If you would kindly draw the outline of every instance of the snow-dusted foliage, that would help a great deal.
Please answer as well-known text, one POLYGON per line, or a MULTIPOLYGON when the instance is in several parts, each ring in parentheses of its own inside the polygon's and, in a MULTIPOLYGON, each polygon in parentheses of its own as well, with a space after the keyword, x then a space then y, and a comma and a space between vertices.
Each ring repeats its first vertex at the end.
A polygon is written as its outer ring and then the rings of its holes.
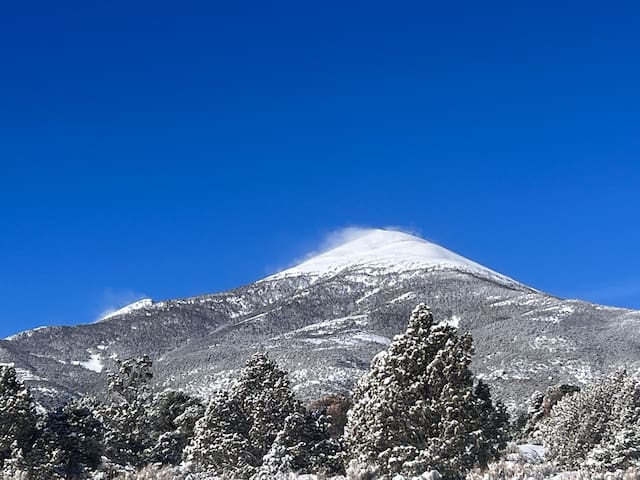
POLYGON ((204 407, 199 400, 183 392, 167 390, 154 396, 148 414, 151 420, 151 429, 149 433, 153 445, 147 453, 148 462, 175 465, 181 462, 184 449, 193 436, 196 422, 204 415, 204 407))
POLYGON ((181 461, 184 448, 193 435, 195 423, 202 415, 204 409, 198 400, 184 393, 169 390, 156 394, 152 392, 150 382, 153 377, 151 360, 147 356, 137 359, 131 359, 119 362, 119 371, 108 376, 108 389, 111 398, 110 402, 95 406, 105 426, 105 455, 114 464, 127 467, 138 467, 155 462, 166 464, 176 464, 181 461))
POLYGON ((539 429, 542 421, 549 416, 554 406, 565 396, 580 391, 580 388, 574 385, 561 384, 547 388, 546 392, 535 391, 532 395, 528 403, 526 411, 519 415, 514 425, 515 435, 520 441, 532 441, 536 443, 541 443, 542 439, 542 434, 539 429))
POLYGON ((133 467, 141 467, 147 463, 148 451, 154 446, 150 434, 152 430, 152 420, 148 414, 151 403, 152 395, 150 382, 153 377, 151 360, 145 356, 138 359, 129 359, 118 362, 119 370, 108 375, 108 383, 107 387, 110 398, 109 403, 97 405, 97 410, 104 425, 105 454, 108 459, 118 465, 133 467))
POLYGON ((293 472, 300 473, 320 473, 330 475, 343 471, 338 443, 329 436, 329 423, 326 417, 308 412, 296 411, 287 417, 283 426, 276 437, 270 449, 263 458, 263 463, 251 480, 267 480, 279 474, 281 475, 293 472))
POLYGON ((497 457, 498 451, 506 442, 506 418, 503 408, 494 408, 485 385, 474 388, 474 379, 469 367, 473 351, 471 337, 467 335, 458 336, 457 328, 447 325, 435 324, 432 313, 422 304, 415 308, 411 315, 406 333, 395 337, 388 349, 375 357, 370 371, 361 379, 354 393, 354 405, 349 413, 344 438, 349 458, 374 468, 378 478, 391 478, 394 474, 417 475, 435 468, 447 478, 459 478, 461 472, 497 457))
POLYGON ((150 382, 154 376, 152 366, 153 368, 153 362, 147 354, 139 358, 130 358, 122 361, 117 359, 118 371, 113 373, 108 374, 108 379, 107 388, 110 395, 117 401, 121 403, 133 403, 142 396, 148 396, 151 390, 150 382))
POLYGON ((342 437, 347 420, 347 413, 353 404, 352 400, 349 396, 342 394, 331 394, 309 404, 308 410, 318 415, 326 416, 329 422, 329 432, 332 438, 337 439, 342 437))
POLYGON ((542 425, 541 430, 547 450, 547 458, 563 466, 572 467, 586 466, 594 470, 614 470, 634 466, 640 466, 640 392, 638 383, 624 371, 621 370, 613 374, 603 377, 588 385, 578 393, 567 396, 556 405, 548 418, 542 425))
POLYGON ((15 370, 12 366, 0 365, 0 468, 8 462, 14 465, 22 463, 23 457, 31 448, 36 434, 37 417, 33 400, 29 392, 22 383, 17 379, 15 370))
POLYGON ((260 353, 252 356, 229 391, 220 393, 212 399, 202 419, 197 422, 193 441, 186 449, 186 458, 196 470, 245 478, 253 475, 257 478, 266 478, 275 472, 302 471, 331 467, 331 461, 337 452, 337 444, 331 440, 324 422, 308 415, 291 390, 287 375, 265 354, 260 353))
POLYGON ((72 480, 79 480, 86 479, 91 471, 95 470, 101 464, 103 451, 102 434, 102 425, 88 406, 80 402, 73 402, 48 413, 41 423, 34 445, 26 456, 29 475, 29 480, 50 480, 56 478, 62 478, 72 480))

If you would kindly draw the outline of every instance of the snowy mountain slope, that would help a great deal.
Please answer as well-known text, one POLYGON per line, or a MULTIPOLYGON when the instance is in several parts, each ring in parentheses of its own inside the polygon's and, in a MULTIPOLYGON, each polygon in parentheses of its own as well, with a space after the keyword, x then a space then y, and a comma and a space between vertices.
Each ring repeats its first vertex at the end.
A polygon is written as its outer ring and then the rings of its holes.
POLYGON ((403 232, 379 229, 362 230, 359 235, 347 243, 336 247, 313 257, 297 265, 264 279, 269 280, 305 275, 320 277, 335 274, 347 269, 364 269, 368 268, 390 272, 397 272, 426 269, 455 269, 499 280, 510 284, 517 283, 513 280, 431 242, 403 232))
POLYGON ((132 303, 114 311, 108 313, 102 316, 99 321, 105 320, 113 317, 130 313, 136 310, 141 309, 152 306, 153 302, 152 299, 146 298, 132 303))
POLYGON ((72 327, 53 327, 28 332, 0 341, 0 362, 12 362, 21 368, 26 380, 44 400, 57 401, 66 395, 100 391, 114 359, 147 353, 154 358, 159 385, 178 387, 203 395, 224 386, 251 353, 267 349, 290 373, 298 394, 308 400, 326 393, 349 390, 377 352, 384 348, 391 338, 405 329, 409 313, 418 301, 430 305, 438 319, 455 323, 473 334, 477 352, 473 368, 491 383, 497 395, 514 405, 524 401, 533 391, 560 382, 579 383, 621 364, 636 365, 640 362, 640 312, 594 305, 586 302, 559 299, 537 291, 428 242, 403 233, 375 230, 342 246, 315 257, 296 267, 230 292, 149 304, 115 314, 97 323, 72 327))

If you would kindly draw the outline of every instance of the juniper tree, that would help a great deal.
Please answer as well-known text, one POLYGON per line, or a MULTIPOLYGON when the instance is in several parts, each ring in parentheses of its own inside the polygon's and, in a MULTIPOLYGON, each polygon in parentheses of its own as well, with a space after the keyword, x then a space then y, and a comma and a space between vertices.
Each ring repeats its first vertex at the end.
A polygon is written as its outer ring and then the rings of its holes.
POLYGON ((428 308, 421 303, 412 312, 406 332, 395 337, 388 349, 375 357, 370 371, 361 378, 354 392, 354 405, 349 413, 344 437, 348 459, 373 467, 381 478, 389 478, 396 474, 418 475, 428 470, 436 469, 446 478, 457 478, 465 470, 494 458, 504 439, 507 426, 502 413, 495 410, 483 387, 474 392, 474 378, 469 368, 473 351, 470 335, 459 335, 457 328, 447 325, 436 325, 428 308))
POLYGON ((33 399, 23 383, 17 379, 15 367, 0 364, 0 467, 4 466, 5 461, 16 455, 20 456, 30 450, 36 435, 37 416, 33 399))
POLYGON ((260 353, 252 356, 228 391, 217 394, 211 401, 202 419, 197 422, 193 440, 185 452, 185 458, 198 470, 220 475, 229 474, 242 478, 247 478, 255 474, 264 475, 266 471, 258 472, 266 457, 273 469, 297 471, 309 470, 311 462, 320 462, 324 453, 331 451, 331 441, 324 423, 315 422, 309 417, 291 389, 287 376, 266 354, 260 353), (290 455, 293 461, 286 460, 290 455))
POLYGON ((50 480, 54 478, 62 478, 70 480, 86 479, 90 472, 98 468, 103 453, 102 436, 102 425, 87 405, 82 402, 75 401, 48 413, 39 429, 36 440, 31 450, 27 455, 28 470, 30 480, 50 480))
POLYGON ((202 418, 196 423, 192 440, 185 450, 185 459, 197 470, 221 475, 230 472, 245 478, 251 475, 254 467, 260 464, 261 459, 255 456, 250 444, 249 435, 252 426, 240 400, 226 392, 220 392, 212 398, 202 418))
POLYGON ((249 477, 262 463, 262 458, 269 450, 277 434, 281 430, 288 415, 296 411, 302 410, 302 405, 295 399, 286 374, 266 354, 260 353, 252 356, 248 361, 228 393, 219 394, 213 398, 204 416, 196 425, 194 439, 187 453, 187 457, 198 469, 217 473, 232 472, 237 476, 249 477))
POLYGON ((340 457, 341 451, 340 444, 329 435, 330 423, 327 417, 317 412, 307 412, 295 411, 286 418, 283 427, 278 433, 271 447, 263 459, 263 463, 257 473, 252 479, 269 479, 292 472, 299 474, 320 474, 331 476, 343 473, 343 465, 340 457))
POLYGON ((111 461, 124 466, 140 467, 150 463, 158 463, 175 465, 182 460, 183 450, 193 435, 195 423, 202 415, 204 409, 199 401, 185 393, 169 390, 154 394, 151 383, 153 376, 153 364, 148 356, 118 362, 118 371, 108 375, 108 391, 110 395, 110 402, 99 407, 100 415, 105 424, 105 433, 106 455, 111 461))
POLYGON ((140 467, 147 463, 146 453, 153 445, 153 438, 150 434, 152 421, 148 414, 152 398, 151 381, 153 377, 152 362, 147 355, 143 357, 118 361, 118 371, 108 375, 107 389, 109 394, 109 402, 98 407, 99 415, 105 427, 104 437, 105 445, 105 455, 113 462, 120 465, 140 467))
POLYGON ((584 466, 597 470, 613 470, 640 465, 640 395, 638 383, 623 370, 601 378, 584 387, 581 391, 565 397, 553 408, 549 417, 542 422, 541 431, 547 451, 547 458, 564 466, 574 468, 584 466))
POLYGON ((499 457, 500 451, 505 448, 510 437, 509 427, 509 417, 506 408, 502 402, 498 401, 494 404, 492 400, 489 386, 480 379, 476 385, 474 393, 477 398, 477 404, 476 420, 478 424, 482 426, 486 443, 482 444, 477 454, 477 463, 484 467, 491 461, 499 457))
POLYGON ((183 392, 171 390, 166 390, 154 396, 150 409, 147 414, 150 418, 150 429, 149 434, 151 446, 145 454, 146 460, 151 463, 158 463, 176 465, 181 462, 184 448, 193 437, 196 422, 201 418, 204 412, 204 408, 199 400, 183 392))

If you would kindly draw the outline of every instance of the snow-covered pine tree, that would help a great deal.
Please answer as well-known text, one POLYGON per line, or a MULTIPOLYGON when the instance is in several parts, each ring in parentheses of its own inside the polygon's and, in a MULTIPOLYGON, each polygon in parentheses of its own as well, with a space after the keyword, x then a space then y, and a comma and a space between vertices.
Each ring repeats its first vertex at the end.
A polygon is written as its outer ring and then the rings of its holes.
POLYGON ((107 375, 107 387, 109 395, 120 403, 132 403, 144 396, 150 396, 151 388, 151 382, 153 378, 153 362, 147 354, 139 358, 131 358, 123 360, 116 360, 118 367, 118 371, 107 375))
POLYGON ((108 389, 110 402, 97 408, 105 425, 105 435, 106 455, 111 462, 126 467, 139 467, 152 463, 171 465, 179 464, 182 459, 184 449, 193 436, 196 421, 202 417, 204 408, 199 400, 183 392, 167 390, 154 395, 151 382, 153 378, 153 364, 148 356, 118 361, 119 367, 117 372, 108 375, 108 389))
POLYGON ((244 409, 241 401, 226 391, 219 393, 212 398, 202 418, 196 423, 192 440, 184 452, 185 460, 197 471, 220 475, 231 473, 240 478, 248 478, 253 472, 255 467, 261 463, 261 457, 256 457, 251 446, 249 434, 252 427, 250 419, 244 409))
POLYGON ((638 383, 622 369, 610 375, 602 377, 584 387, 581 391, 565 397, 553 408, 549 417, 542 422, 541 431, 547 451, 546 458, 569 468, 588 467, 594 470, 604 470, 608 471, 640 465, 640 396, 638 383))
POLYGON ((477 421, 482 427, 484 434, 483 436, 486 441, 477 452, 477 463, 484 467, 491 461, 499 457, 500 451, 505 449, 510 438, 509 425, 509 417, 506 408, 502 402, 498 401, 494 405, 492 400, 489 386, 481 380, 478 380, 474 393, 478 400, 477 405, 478 409, 477 416, 477 421))
POLYGON ((417 475, 435 468, 446 478, 459 478, 463 471, 494 458, 506 435, 503 413, 495 410, 482 386, 478 392, 474 391, 474 379, 469 367, 473 351, 471 337, 467 335, 458 336, 458 329, 448 325, 434 324, 433 316, 425 304, 420 304, 412 312, 406 333, 396 336, 387 351, 378 354, 373 360, 371 370, 360 380, 354 393, 354 405, 349 414, 344 437, 348 459, 377 470, 379 478, 391 478, 396 474, 417 475))
POLYGON ((154 396, 149 413, 151 428, 149 434, 153 445, 145 455, 150 463, 161 463, 167 465, 176 465, 181 462, 184 448, 193 437, 195 424, 204 415, 204 407, 199 400, 183 392, 171 390, 166 390, 154 396))
POLYGON ((528 402, 527 410, 519 415, 514 423, 513 427, 515 440, 527 443, 531 442, 538 443, 542 442, 541 434, 539 430, 541 422, 550 415, 553 408, 563 397, 580 391, 580 388, 574 385, 566 384, 561 384, 548 387, 545 393, 538 391, 534 392, 528 402))
POLYGON ((329 418, 317 412, 303 412, 297 411, 287 416, 283 427, 278 433, 269 451, 263 458, 263 463, 251 480, 265 480, 274 478, 278 475, 294 472, 298 474, 319 474, 329 476, 334 476, 344 472, 341 456, 341 447, 338 441, 332 438, 329 432, 330 427, 329 418))
POLYGON ((32 449, 26 456, 30 480, 50 480, 56 478, 71 480, 80 480, 88 478, 89 473, 94 470, 100 465, 103 452, 102 435, 102 424, 93 414, 89 407, 81 401, 74 401, 47 414, 39 429, 37 438, 32 449))
POLYGON ((277 434, 282 428, 287 417, 294 412, 303 410, 301 403, 295 398, 286 372, 279 368, 277 364, 264 353, 256 353, 247 362, 232 390, 232 395, 240 401, 251 425, 249 436, 253 455, 260 459, 266 454, 273 443, 277 434))
POLYGON ((119 368, 117 372, 109 374, 107 387, 110 398, 109 402, 98 407, 99 416, 104 426, 105 455, 111 461, 121 466, 140 467, 148 463, 147 453, 154 445, 152 430, 152 420, 149 416, 152 400, 151 381, 153 377, 152 362, 147 355, 143 357, 118 361, 119 368))
POLYGON ((20 458, 30 450, 36 435, 37 416, 33 399, 24 384, 17 379, 15 367, 7 365, 0 365, 0 469, 4 466, 5 462, 13 457, 20 458))
MULTIPOLYGON (((256 473, 266 455, 271 465, 281 470, 304 468, 297 452, 314 449, 305 441, 314 442, 322 437, 315 445, 319 449, 317 457, 320 458, 320 450, 328 448, 322 441, 330 442, 329 435, 316 424, 314 431, 305 419, 305 410, 292 391, 286 374, 265 353, 257 353, 251 357, 228 392, 219 393, 211 401, 203 418, 197 422, 193 440, 185 452, 185 458, 197 470, 219 475, 229 474, 239 478, 248 478, 256 473), (279 434, 282 443, 272 448, 279 434), (312 429, 315 436, 304 437, 312 429), (290 463, 286 462, 289 455, 294 460, 290 463)), ((315 458, 312 452, 308 462, 315 458)))

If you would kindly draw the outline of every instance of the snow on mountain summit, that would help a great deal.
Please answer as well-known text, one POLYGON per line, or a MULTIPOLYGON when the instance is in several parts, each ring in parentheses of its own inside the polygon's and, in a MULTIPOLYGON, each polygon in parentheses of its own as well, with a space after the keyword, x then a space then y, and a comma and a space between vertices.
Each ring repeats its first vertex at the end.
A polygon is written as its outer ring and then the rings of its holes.
POLYGON ((117 316, 126 314, 144 308, 149 307, 153 304, 153 300, 149 298, 144 298, 123 307, 114 311, 105 314, 98 320, 101 321, 117 316))
POLYGON ((364 231, 354 239, 306 260, 298 265, 279 273, 269 278, 277 278, 304 274, 319 275, 338 272, 347 268, 359 266, 382 268, 389 270, 408 270, 437 267, 458 269, 488 275, 494 277, 505 277, 481 265, 442 247, 416 236, 395 230, 372 229, 364 231))

